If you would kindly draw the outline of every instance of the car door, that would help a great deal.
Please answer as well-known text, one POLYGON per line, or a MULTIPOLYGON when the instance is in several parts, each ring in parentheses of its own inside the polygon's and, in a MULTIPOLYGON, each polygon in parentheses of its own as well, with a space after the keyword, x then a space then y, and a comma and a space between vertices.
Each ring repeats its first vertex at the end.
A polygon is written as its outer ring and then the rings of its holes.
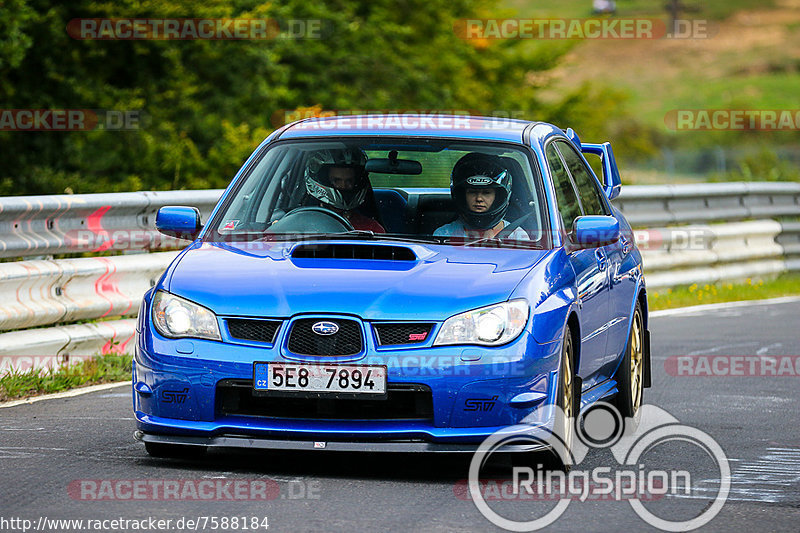
MULTIPOLYGON (((621 284, 622 276, 620 275, 623 261, 630 251, 630 246, 624 235, 620 240, 597 249, 604 254, 607 264, 608 288, 609 294, 604 326, 607 332, 606 353, 606 368, 603 374, 611 374, 616 367, 615 363, 627 340, 628 326, 628 316, 631 310, 632 294, 631 284, 621 284)), ((598 181, 583 159, 574 148, 565 142, 556 143, 575 185, 585 214, 614 216, 606 201, 598 181)))
MULTIPOLYGON (((608 267, 606 253, 601 247, 570 251, 570 262, 575 273, 580 306, 581 348, 579 375, 583 378, 583 389, 587 389, 598 382, 606 356, 606 319, 608 312, 608 267)), ((552 178, 559 210, 563 226, 568 238, 572 233, 575 219, 585 213, 575 185, 555 143, 550 143, 545 148, 545 155, 552 178)))

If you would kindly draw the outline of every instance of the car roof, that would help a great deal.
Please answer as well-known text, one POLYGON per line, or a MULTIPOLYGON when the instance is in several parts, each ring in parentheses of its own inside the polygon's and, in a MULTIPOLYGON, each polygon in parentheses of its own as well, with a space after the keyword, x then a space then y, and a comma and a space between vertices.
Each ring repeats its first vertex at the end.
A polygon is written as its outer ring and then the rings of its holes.
POLYGON ((523 131, 534 122, 501 117, 488 117, 465 115, 419 114, 395 114, 371 115, 350 115, 304 119, 289 125, 280 133, 279 139, 342 136, 347 136, 436 137, 489 140, 523 143, 523 131))

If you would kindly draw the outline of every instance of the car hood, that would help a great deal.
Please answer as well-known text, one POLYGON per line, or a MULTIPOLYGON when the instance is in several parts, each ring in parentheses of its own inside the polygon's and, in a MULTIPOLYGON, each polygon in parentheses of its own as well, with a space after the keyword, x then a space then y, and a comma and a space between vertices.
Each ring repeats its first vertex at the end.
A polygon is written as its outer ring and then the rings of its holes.
MULTIPOLYGON (((372 320, 441 320, 463 311, 507 300, 519 282, 549 251, 371 242, 357 244, 371 246, 392 246, 410 250, 416 260, 385 260, 298 258, 295 247, 312 243, 278 242, 255 246, 251 243, 196 243, 188 248, 172 266, 165 282, 165 288, 171 292, 205 306, 222 316, 289 317, 300 313, 349 314, 372 320)), ((343 244, 329 241, 316 244, 329 245, 343 244)))

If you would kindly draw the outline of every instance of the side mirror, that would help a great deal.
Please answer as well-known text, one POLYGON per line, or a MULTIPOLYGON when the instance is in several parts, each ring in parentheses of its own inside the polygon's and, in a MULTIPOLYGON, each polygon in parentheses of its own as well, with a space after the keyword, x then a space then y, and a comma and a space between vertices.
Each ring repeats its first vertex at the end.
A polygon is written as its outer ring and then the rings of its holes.
POLYGON ((199 210, 195 207, 177 206, 164 206, 159 209, 156 218, 155 226, 158 231, 165 235, 182 239, 193 240, 200 232, 202 228, 199 210))
POLYGON ((620 195, 621 187, 621 180, 618 167, 610 143, 606 142, 601 144, 582 143, 581 150, 584 154, 588 153, 596 155, 600 157, 603 171, 604 191, 609 200, 613 200, 620 195))
POLYGON ((615 218, 611 216, 582 216, 575 219, 573 230, 573 240, 577 249, 588 248, 603 246, 617 241, 620 237, 619 221, 615 218))

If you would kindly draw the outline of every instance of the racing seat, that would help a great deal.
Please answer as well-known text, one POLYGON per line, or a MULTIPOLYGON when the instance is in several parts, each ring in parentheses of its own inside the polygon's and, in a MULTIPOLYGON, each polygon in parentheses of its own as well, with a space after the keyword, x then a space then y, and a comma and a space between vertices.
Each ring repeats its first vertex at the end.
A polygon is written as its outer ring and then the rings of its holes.
POLYGON ((415 225, 417 229, 417 233, 421 235, 432 235, 435 230, 441 226, 456 220, 457 216, 456 208, 448 190, 448 193, 425 193, 417 195, 415 225))
POLYGON ((406 234, 411 232, 406 215, 407 204, 407 200, 403 192, 393 189, 374 189, 373 192, 377 207, 384 222, 382 224, 388 233, 397 233, 406 234))

